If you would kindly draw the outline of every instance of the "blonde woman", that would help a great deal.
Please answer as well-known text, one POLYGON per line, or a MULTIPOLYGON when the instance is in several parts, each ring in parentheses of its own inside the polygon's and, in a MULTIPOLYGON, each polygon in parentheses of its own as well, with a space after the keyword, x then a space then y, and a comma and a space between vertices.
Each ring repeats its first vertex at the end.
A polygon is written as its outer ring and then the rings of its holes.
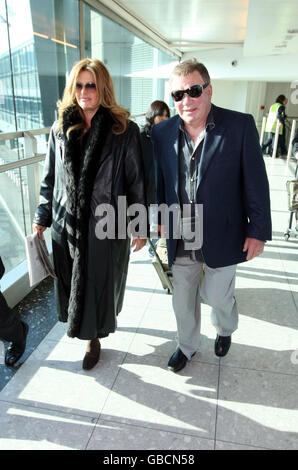
MULTIPOLYGON (((89 370, 95 366, 100 356, 100 338, 105 337, 116 330, 116 318, 122 307, 129 259, 130 241, 128 235, 124 238, 117 236, 100 239, 96 236, 96 226, 98 219, 96 210, 100 205, 107 204, 115 209, 117 219, 118 196, 126 197, 128 205, 135 203, 145 204, 143 170, 138 126, 128 119, 130 114, 116 103, 113 84, 109 72, 101 61, 86 58, 75 64, 69 76, 62 99, 58 104, 59 120, 54 123, 50 135, 43 180, 40 192, 40 202, 35 215, 33 228, 41 238, 46 227, 51 227, 54 264, 57 277, 55 284, 56 301, 59 321, 68 322, 67 336, 87 340, 87 348, 83 363, 83 369, 89 370)), ((146 244, 146 238, 135 237, 131 243, 136 252, 146 244)))

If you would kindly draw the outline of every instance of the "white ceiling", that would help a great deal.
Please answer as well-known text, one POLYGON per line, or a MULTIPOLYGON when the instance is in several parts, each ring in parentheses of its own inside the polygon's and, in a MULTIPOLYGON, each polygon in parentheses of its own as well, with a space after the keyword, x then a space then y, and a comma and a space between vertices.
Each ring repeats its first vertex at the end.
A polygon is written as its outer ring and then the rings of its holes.
POLYGON ((226 46, 244 46, 244 55, 260 55, 298 53, 298 0, 147 0, 115 0, 106 3, 113 4, 118 4, 167 42, 170 47, 174 47, 183 52, 208 48, 216 48, 226 46))
POLYGON ((169 46, 175 47, 183 52, 200 49, 200 47, 224 45, 242 45, 245 38, 248 9, 249 0, 130 0, 118 0, 116 2, 142 21, 146 25, 168 42, 169 46))
POLYGON ((222 74, 223 70, 216 70, 216 62, 223 63, 223 58, 228 57, 229 66, 224 73, 225 78, 258 79, 289 80, 298 79, 298 0, 97 0, 143 33, 159 43, 169 51, 183 58, 195 57, 204 58, 204 63, 208 62, 208 57, 212 58, 214 76, 222 74), (235 67, 231 67, 231 62, 236 58, 238 69, 235 75, 235 67), (278 71, 278 56, 284 66, 282 71, 278 71), (241 76, 241 66, 245 63, 245 72, 241 76), (273 69, 267 71, 267 66, 273 69))

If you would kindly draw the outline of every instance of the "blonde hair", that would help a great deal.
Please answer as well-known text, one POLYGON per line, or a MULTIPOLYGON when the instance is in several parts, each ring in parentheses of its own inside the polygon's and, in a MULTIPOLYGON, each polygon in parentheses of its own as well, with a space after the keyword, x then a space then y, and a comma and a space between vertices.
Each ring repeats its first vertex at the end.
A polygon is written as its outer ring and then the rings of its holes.
POLYGON ((112 132, 117 135, 124 133, 127 126, 127 120, 130 115, 129 111, 117 104, 115 96, 113 81, 105 65, 99 60, 95 59, 85 58, 76 63, 73 67, 68 77, 61 101, 60 99, 57 104, 58 110, 58 128, 62 130, 63 122, 63 115, 66 109, 72 106, 76 106, 82 117, 82 122, 76 124, 70 127, 67 132, 68 137, 71 132, 75 130, 79 131, 81 128, 82 134, 85 126, 84 115, 82 110, 78 104, 76 98, 76 85, 78 76, 80 72, 85 70, 89 71, 93 74, 99 97, 98 105, 101 105, 108 110, 114 122, 112 128, 112 132))
POLYGON ((189 59, 178 64, 171 73, 170 80, 171 83, 173 76, 182 76, 184 77, 195 71, 198 71, 205 83, 210 83, 210 76, 206 67, 195 59, 189 59))

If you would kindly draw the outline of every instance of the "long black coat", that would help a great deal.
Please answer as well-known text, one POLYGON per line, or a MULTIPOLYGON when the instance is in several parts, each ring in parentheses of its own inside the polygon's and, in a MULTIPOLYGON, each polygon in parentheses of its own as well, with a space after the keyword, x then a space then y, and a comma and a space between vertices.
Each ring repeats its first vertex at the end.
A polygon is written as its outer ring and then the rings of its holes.
POLYGON ((84 146, 83 156, 79 141, 65 138, 67 128, 74 122, 73 113, 65 113, 63 131, 58 131, 56 122, 51 130, 40 195, 40 202, 36 212, 34 222, 43 226, 52 227, 53 254, 55 270, 58 278, 55 284, 58 317, 60 321, 68 322, 68 336, 89 339, 106 336, 116 328, 116 316, 121 311, 126 281, 129 257, 129 238, 121 239, 98 239, 95 232, 98 221, 96 209, 100 204, 109 204, 115 209, 117 221, 117 204, 119 196, 125 196, 128 206, 135 203, 145 204, 144 179, 139 130, 135 123, 129 121, 125 132, 120 135, 113 134, 106 109, 104 115, 96 114, 92 120, 90 135, 84 146))

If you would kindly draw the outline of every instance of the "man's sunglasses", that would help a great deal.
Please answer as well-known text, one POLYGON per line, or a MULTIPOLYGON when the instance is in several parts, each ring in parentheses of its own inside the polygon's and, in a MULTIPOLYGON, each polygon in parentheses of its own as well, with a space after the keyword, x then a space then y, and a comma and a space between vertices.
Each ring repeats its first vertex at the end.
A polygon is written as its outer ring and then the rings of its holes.
POLYGON ((87 83, 84 85, 80 83, 76 83, 76 89, 81 90, 84 88, 87 90, 95 90, 96 88, 96 84, 91 82, 89 83, 87 83))
POLYGON ((209 84, 210 83, 205 83, 202 85, 194 85, 188 89, 182 90, 172 91, 171 95, 174 101, 177 102, 181 101, 183 98, 185 93, 189 95, 192 98, 197 98, 201 96, 203 91, 209 84))

